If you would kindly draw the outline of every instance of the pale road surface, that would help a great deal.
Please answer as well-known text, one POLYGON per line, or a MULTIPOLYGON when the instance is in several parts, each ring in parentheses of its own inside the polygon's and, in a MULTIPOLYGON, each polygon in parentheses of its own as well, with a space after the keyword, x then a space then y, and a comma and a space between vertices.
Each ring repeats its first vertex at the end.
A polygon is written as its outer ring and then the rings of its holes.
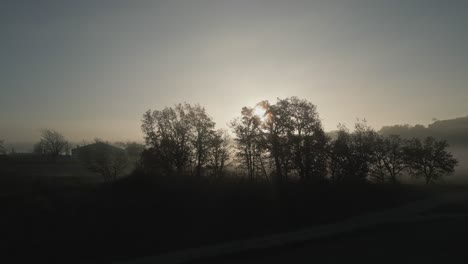
POLYGON ((340 222, 304 229, 297 231, 244 240, 234 241, 216 245, 172 252, 164 255, 147 257, 127 262, 116 262, 120 264, 169 264, 194 262, 199 263, 290 263, 307 263, 320 260, 320 263, 337 263, 361 261, 363 263, 423 263, 439 263, 445 259, 449 263, 468 263, 468 210, 463 211, 427 214, 433 209, 454 204, 468 204, 468 192, 458 192, 416 202, 400 207, 380 212, 369 213, 340 222), (453 262, 459 257, 463 257, 463 262, 453 262), (454 250, 457 254, 449 252, 454 250))

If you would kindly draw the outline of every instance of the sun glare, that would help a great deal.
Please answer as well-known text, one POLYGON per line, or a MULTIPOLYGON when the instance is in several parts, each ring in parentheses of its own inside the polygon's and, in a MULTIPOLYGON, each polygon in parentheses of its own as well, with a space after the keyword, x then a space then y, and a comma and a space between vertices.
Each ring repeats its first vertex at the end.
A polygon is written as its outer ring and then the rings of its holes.
POLYGON ((265 121, 266 117, 265 115, 266 111, 264 108, 260 106, 256 106, 254 110, 255 115, 259 117, 262 122, 265 121))

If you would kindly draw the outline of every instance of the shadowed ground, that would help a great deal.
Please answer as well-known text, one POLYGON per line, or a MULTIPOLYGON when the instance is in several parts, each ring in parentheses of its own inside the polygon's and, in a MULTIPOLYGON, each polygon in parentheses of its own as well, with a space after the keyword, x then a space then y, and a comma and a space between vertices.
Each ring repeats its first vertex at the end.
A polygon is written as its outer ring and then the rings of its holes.
POLYGON ((296 263, 309 263, 313 260, 328 263, 340 263, 351 260, 367 263, 375 262, 386 263, 413 261, 432 263, 431 261, 453 260, 467 256, 462 249, 468 230, 465 223, 468 218, 467 209, 468 193, 462 192, 437 197, 381 212, 365 214, 342 222, 286 233, 249 240, 237 241, 204 248, 174 252, 166 255, 127 262, 136 264, 153 263, 184 263, 198 258, 197 263, 296 263))
POLYGON ((333 238, 326 239, 319 241, 294 245, 246 254, 215 259, 210 261, 204 260, 197 263, 302 263, 311 263, 315 262, 322 263, 465 263, 468 258, 468 252, 466 248, 468 233, 467 221, 468 217, 464 216, 459 218, 422 222, 416 222, 409 224, 402 224, 390 225, 333 238))

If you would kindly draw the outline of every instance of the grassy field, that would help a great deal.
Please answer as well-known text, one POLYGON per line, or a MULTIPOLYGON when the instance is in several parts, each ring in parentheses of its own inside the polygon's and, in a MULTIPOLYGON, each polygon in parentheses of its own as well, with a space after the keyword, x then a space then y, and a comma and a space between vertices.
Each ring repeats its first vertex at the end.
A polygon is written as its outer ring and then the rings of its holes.
POLYGON ((336 221, 368 211, 382 210, 450 190, 449 186, 433 188, 404 185, 395 186, 370 184, 355 186, 325 184, 317 186, 306 186, 296 183, 289 183, 279 190, 266 183, 253 183, 239 179, 212 180, 174 177, 169 179, 163 179, 156 176, 151 177, 134 174, 109 185, 89 175, 81 177, 72 175, 46 176, 43 173, 24 173, 4 174, 0 178, 2 216, 0 220, 3 257, 21 261, 36 260, 46 260, 50 262, 103 263, 186 248, 286 231, 336 221))

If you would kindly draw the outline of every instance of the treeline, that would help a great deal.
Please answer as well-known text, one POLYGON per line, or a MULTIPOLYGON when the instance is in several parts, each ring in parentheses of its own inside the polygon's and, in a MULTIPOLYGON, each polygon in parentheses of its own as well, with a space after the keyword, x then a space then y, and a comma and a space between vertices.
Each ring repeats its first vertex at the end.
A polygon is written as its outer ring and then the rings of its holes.
POLYGON ((261 101, 254 107, 243 107, 240 116, 229 124, 235 139, 231 140, 227 131, 216 129, 213 120, 200 105, 181 104, 154 111, 148 110, 143 116, 142 130, 145 137, 146 147, 142 154, 141 167, 145 173, 171 176, 180 175, 221 177, 226 174, 228 166, 241 169, 250 181, 266 181, 279 185, 289 180, 296 180, 305 183, 331 182, 336 183, 363 183, 367 181, 397 183, 403 175, 424 179, 426 184, 433 183, 442 177, 453 173, 457 162, 447 150, 448 142, 428 137, 424 139, 404 139, 397 135, 383 136, 362 122, 357 123, 353 132, 340 125, 335 138, 331 138, 324 131, 315 105, 308 101, 294 97, 279 99, 273 104, 267 101, 261 101))
POLYGON ((5 147, 4 146, 4 140, 0 140, 0 155, 6 155, 7 152, 5 147))
POLYGON ((412 126, 408 125, 403 125, 385 126, 378 132, 384 135, 398 134, 405 138, 409 139, 414 137, 423 139, 428 136, 431 136, 440 139, 445 139, 449 141, 452 147, 460 148, 464 148, 468 147, 468 139, 466 136, 468 132, 468 116, 463 117, 445 120, 436 120, 431 124, 427 126, 419 125, 412 126))
MULTIPOLYGON (((97 138, 92 142, 83 141, 81 145, 76 145, 77 149, 81 147, 81 150, 77 152, 76 156, 83 166, 90 171, 101 175, 106 182, 113 182, 119 177, 127 173, 139 160, 144 146, 135 142, 115 142, 113 143, 97 138)), ((54 130, 48 129, 41 130, 40 140, 34 145, 33 154, 43 157, 55 163, 60 156, 70 157, 71 153, 72 145, 62 134, 54 130)))

